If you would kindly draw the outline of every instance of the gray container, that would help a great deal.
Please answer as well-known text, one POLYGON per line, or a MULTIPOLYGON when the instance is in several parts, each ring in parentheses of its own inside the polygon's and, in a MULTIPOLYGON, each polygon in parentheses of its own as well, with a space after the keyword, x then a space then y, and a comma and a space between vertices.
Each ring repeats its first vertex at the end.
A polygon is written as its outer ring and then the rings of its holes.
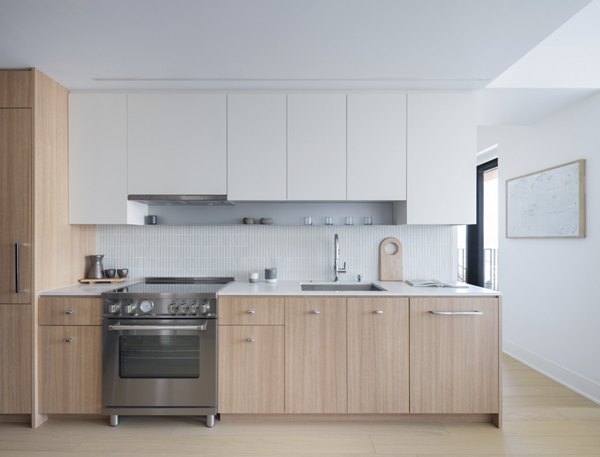
POLYGON ((88 279, 100 279, 104 278, 104 270, 102 262, 104 255, 90 255, 89 258, 90 263, 86 277, 88 279))

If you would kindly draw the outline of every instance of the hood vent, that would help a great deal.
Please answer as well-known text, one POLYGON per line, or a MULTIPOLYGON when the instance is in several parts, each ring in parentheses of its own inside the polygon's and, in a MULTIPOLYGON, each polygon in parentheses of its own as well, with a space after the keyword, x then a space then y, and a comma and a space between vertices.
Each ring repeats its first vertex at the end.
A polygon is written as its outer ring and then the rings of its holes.
POLYGON ((136 195, 128 195, 128 201, 135 201, 152 205, 194 205, 217 206, 230 206, 234 205, 234 202, 228 201, 226 195, 136 195))

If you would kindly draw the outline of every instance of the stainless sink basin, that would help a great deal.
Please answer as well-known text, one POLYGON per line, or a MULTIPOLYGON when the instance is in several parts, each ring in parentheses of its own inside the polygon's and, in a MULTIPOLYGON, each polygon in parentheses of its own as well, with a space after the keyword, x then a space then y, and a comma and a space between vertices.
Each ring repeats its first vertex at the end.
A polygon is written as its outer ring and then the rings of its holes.
POLYGON ((344 283, 303 283, 301 286, 302 291, 312 291, 335 292, 349 291, 372 292, 386 291, 387 290, 373 283, 350 283, 352 284, 344 283))

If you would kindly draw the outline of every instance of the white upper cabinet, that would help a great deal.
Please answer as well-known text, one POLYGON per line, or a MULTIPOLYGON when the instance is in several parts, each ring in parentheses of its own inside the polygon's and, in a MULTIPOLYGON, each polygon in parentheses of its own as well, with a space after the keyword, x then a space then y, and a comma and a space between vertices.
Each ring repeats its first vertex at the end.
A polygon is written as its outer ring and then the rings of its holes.
POLYGON ((407 185, 406 222, 410 224, 474 224, 476 219, 476 114, 475 99, 473 93, 409 93, 408 98, 407 185))
POLYGON ((167 94, 129 94, 127 126, 128 134, 128 194, 227 194, 226 109, 226 94, 170 93, 167 94))
POLYGON ((287 182, 288 200, 346 200, 346 94, 330 93, 328 94, 288 94, 288 177, 287 182))
POLYGON ((69 219, 71 224, 143 224, 143 217, 146 212, 146 206, 135 202, 127 202, 127 106, 125 94, 87 93, 70 93, 69 98, 69 219))
POLYGON ((406 93, 350 93, 348 97, 347 196, 347 200, 396 201, 406 199, 406 93))
POLYGON ((235 201, 250 200, 286 200, 287 193, 286 182, 287 165, 286 136, 286 94, 229 94, 228 99, 228 131, 228 198, 235 201))

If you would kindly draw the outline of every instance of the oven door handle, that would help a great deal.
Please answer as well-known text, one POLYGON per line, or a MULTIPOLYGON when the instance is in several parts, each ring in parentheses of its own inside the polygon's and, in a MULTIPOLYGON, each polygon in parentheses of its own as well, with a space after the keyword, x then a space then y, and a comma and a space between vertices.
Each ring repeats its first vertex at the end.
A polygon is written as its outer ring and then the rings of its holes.
POLYGON ((119 325, 121 324, 113 325, 108 325, 108 330, 113 331, 129 331, 133 330, 138 331, 176 330, 197 331, 203 331, 207 330, 208 321, 207 321, 200 325, 119 325))

